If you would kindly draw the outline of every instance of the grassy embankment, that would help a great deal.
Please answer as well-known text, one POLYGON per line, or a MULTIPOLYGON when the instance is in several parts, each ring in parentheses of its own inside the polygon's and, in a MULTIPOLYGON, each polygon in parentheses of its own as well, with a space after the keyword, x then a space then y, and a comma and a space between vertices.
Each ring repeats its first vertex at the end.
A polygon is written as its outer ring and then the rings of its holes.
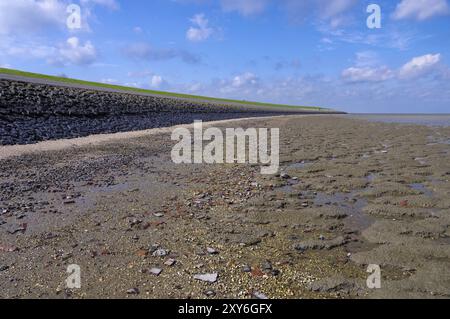
POLYGON ((161 91, 143 89, 139 88, 122 86, 103 83, 93 82, 55 76, 26 72, 12 69, 0 68, 0 74, 12 75, 17 76, 40 79, 57 82, 102 88, 105 88, 124 91, 172 97, 194 99, 205 101, 242 104, 243 105, 249 105, 265 107, 276 107, 289 108, 302 109, 310 111, 319 111, 328 112, 333 110, 319 107, 301 106, 267 103, 237 100, 201 96, 161 91))

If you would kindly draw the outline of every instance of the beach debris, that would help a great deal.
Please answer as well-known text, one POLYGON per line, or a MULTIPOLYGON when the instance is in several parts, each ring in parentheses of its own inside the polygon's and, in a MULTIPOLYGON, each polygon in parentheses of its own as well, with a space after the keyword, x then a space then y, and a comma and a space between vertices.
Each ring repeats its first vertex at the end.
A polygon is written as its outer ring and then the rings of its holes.
POLYGON ((153 214, 155 217, 161 218, 165 216, 163 213, 158 212, 153 214))
POLYGON ((218 277, 218 273, 211 273, 209 274, 200 274, 194 275, 194 279, 205 282, 214 283, 217 281, 218 277))

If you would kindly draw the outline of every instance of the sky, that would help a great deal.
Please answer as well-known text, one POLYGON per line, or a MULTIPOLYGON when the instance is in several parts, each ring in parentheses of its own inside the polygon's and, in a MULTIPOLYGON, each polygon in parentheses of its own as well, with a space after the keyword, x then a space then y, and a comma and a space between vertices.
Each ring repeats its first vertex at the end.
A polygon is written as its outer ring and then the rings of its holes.
POLYGON ((0 0, 0 66, 28 71, 144 88, 253 101, 328 107, 349 112, 370 113, 450 113, 450 0, 172 0, 0 0))

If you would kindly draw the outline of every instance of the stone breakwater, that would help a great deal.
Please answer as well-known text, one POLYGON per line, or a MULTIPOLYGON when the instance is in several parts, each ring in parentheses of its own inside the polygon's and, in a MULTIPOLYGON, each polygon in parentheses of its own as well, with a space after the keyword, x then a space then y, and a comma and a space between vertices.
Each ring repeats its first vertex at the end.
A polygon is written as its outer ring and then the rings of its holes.
POLYGON ((124 91, 108 91, 66 86, 61 86, 4 79, 0 79, 0 145, 29 144, 47 140, 80 137, 96 134, 124 132, 191 123, 195 120, 207 121, 260 116, 268 116, 289 114, 293 113, 298 114, 299 110, 239 105, 232 103, 228 105, 221 103, 129 93, 124 91))

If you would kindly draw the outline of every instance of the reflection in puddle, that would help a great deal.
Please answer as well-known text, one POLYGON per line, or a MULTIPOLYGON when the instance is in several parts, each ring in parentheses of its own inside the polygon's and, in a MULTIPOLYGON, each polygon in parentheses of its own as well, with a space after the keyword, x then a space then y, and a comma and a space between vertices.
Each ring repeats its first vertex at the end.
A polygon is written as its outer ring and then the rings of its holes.
POLYGON ((313 164, 313 162, 307 161, 302 161, 302 162, 291 164, 288 166, 288 170, 289 168, 294 169, 302 169, 308 166, 309 165, 313 164))
POLYGON ((366 176, 367 181, 369 182, 373 182, 378 176, 378 174, 376 173, 370 173, 370 174, 366 176))
POLYGON ((410 184, 409 187, 422 193, 426 196, 431 197, 433 197, 434 194, 433 191, 430 190, 421 183, 413 183, 415 184, 410 184))
POLYGON ((360 198, 356 197, 354 193, 345 194, 347 193, 337 193, 332 195, 324 193, 318 193, 313 203, 318 206, 334 206, 342 208, 349 215, 346 219, 349 226, 359 231, 366 229, 374 223, 374 219, 363 212, 363 209, 368 205, 367 200, 360 198))

